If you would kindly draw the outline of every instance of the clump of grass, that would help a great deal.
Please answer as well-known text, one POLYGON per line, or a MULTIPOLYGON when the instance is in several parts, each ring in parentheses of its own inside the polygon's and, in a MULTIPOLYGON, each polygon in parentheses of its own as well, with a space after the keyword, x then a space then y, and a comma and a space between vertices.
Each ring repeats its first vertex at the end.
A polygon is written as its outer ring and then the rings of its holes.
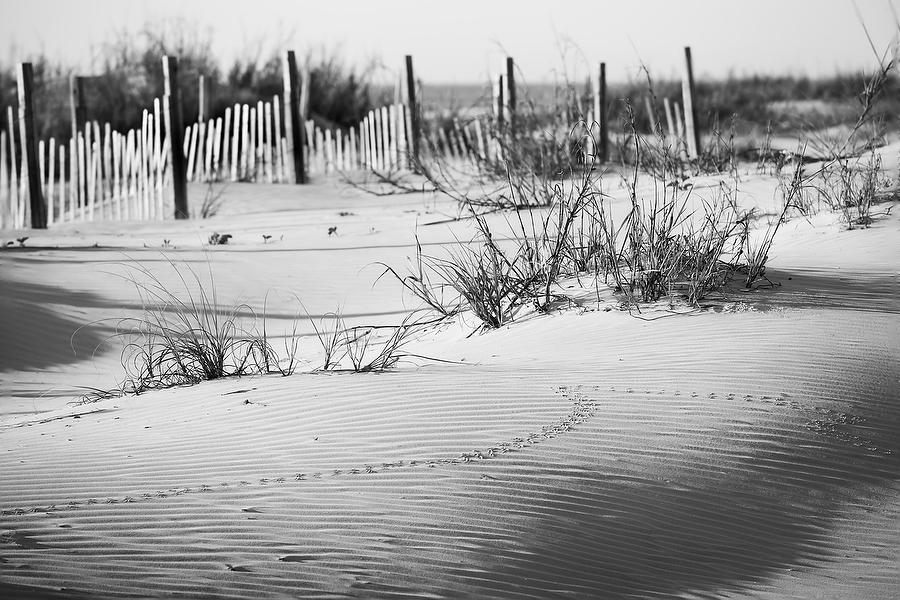
POLYGON ((624 294, 627 303, 634 306, 641 302, 653 302, 668 296, 683 295, 691 305, 696 305, 710 293, 721 289, 727 282, 732 269, 727 259, 740 249, 740 231, 735 219, 733 204, 729 202, 725 190, 715 200, 701 202, 700 213, 689 210, 690 192, 680 193, 662 185, 650 199, 643 198, 631 192, 631 209, 620 224, 616 224, 602 202, 595 216, 601 236, 597 244, 604 258, 598 265, 615 290, 624 294))
POLYGON ((214 216, 218 213, 224 202, 224 194, 227 188, 227 184, 219 186, 217 190, 213 182, 209 180, 200 208, 200 216, 203 220, 214 216))
POLYGON ((849 229, 859 226, 866 228, 872 223, 872 207, 890 186, 890 180, 881 173, 881 156, 872 152, 867 159, 861 158, 853 160, 837 159, 832 167, 823 171, 821 191, 832 209, 839 212, 849 229))
POLYGON ((521 252, 507 254, 493 238, 483 217, 476 217, 480 235, 470 244, 460 243, 455 251, 450 251, 448 258, 431 258, 432 269, 459 294, 465 303, 486 326, 493 328, 499 327, 510 321, 521 306, 524 298, 528 296, 536 279, 521 252))
POLYGON ((326 313, 320 320, 318 324, 307 311, 307 316, 313 327, 315 335, 321 346, 324 352, 324 358, 321 370, 328 371, 337 367, 342 357, 341 351, 343 336, 343 320, 338 310, 334 312, 326 313))
POLYGON ((324 352, 324 357, 320 371, 351 371, 357 373, 382 372, 392 368, 406 357, 428 358, 403 351, 404 346, 410 341, 412 334, 423 324, 415 318, 415 313, 409 313, 398 326, 347 326, 339 311, 323 315, 318 324, 310 317, 317 338, 324 352), (386 338, 378 339, 378 331, 390 331, 386 338))
MULTIPOLYGON (((855 120, 844 136, 829 140, 815 135, 813 141, 827 158, 819 168, 805 177, 805 187, 816 190, 820 202, 824 200, 832 210, 840 213, 848 228, 852 229, 857 226, 868 227, 872 221, 872 206, 885 197, 894 197, 890 179, 881 173, 881 156, 873 150, 885 144, 883 123, 884 115, 878 113, 878 104, 883 103, 891 80, 890 75, 900 60, 900 42, 895 40, 883 53, 878 53, 865 25, 860 18, 864 30, 877 62, 877 67, 864 79, 862 91, 857 95, 859 109, 855 120)), ((809 210, 811 202, 801 203, 803 209, 809 210)))
MULTIPOLYGON (((552 202, 548 209, 522 209, 515 212, 516 219, 506 219, 512 234, 509 239, 499 239, 489 226, 485 216, 472 211, 477 233, 472 242, 460 242, 444 257, 417 255, 418 271, 403 278, 392 269, 388 270, 427 305, 448 317, 451 313, 436 292, 452 288, 459 295, 453 302, 472 311, 487 329, 509 324, 527 304, 542 312, 566 296, 559 294, 561 280, 586 274, 597 280, 600 276, 625 298, 625 305, 633 306, 667 297, 682 296, 693 306, 712 293, 723 289, 735 270, 734 262, 740 257, 743 240, 733 188, 723 184, 714 200, 696 202, 697 209, 691 209, 691 190, 684 191, 661 181, 649 197, 639 194, 637 187, 638 167, 636 161, 629 187, 630 211, 620 220, 613 219, 608 198, 602 191, 601 177, 586 169, 550 186, 552 202)), ((510 179, 510 198, 526 193, 510 179)))
POLYGON ((387 328, 391 331, 387 338, 380 342, 375 339, 375 334, 378 329, 385 329, 368 326, 354 327, 345 330, 344 340, 347 357, 352 371, 358 373, 380 372, 388 370, 395 366, 404 358, 414 356, 403 351, 403 347, 410 341, 411 334, 416 330, 417 323, 413 322, 415 317, 411 314, 406 316, 400 325, 387 328))
POLYGON ((627 184, 631 209, 619 225, 614 221, 602 198, 593 208, 592 217, 597 224, 594 230, 600 234, 595 243, 603 259, 597 265, 603 270, 608 281, 611 277, 615 289, 624 294, 627 303, 636 306, 638 302, 651 302, 677 294, 684 295, 688 302, 695 305, 711 292, 723 288, 733 268, 727 260, 739 253, 741 240, 732 188, 720 186, 718 195, 714 200, 701 202, 700 211, 690 210, 691 190, 683 191, 676 185, 670 185, 670 177, 680 178, 673 158, 659 170, 653 194, 648 198, 638 193, 638 177, 644 162, 640 154, 646 146, 638 133, 632 108, 626 105, 636 155, 627 184))
POLYGON ((132 393, 228 377, 275 373, 289 376, 296 367, 297 337, 285 344, 285 356, 281 356, 268 340, 264 318, 262 334, 256 329, 257 318, 252 309, 244 304, 226 307, 219 302, 211 269, 207 282, 192 269, 169 262, 182 287, 175 291, 148 268, 135 263, 127 265, 130 271, 124 276, 135 286, 144 313, 139 317, 123 319, 118 322, 116 335, 128 340, 121 356, 127 379, 124 388, 132 393))
POLYGON ((427 307, 445 317, 451 317, 461 309, 458 300, 447 298, 446 290, 452 287, 441 281, 435 281, 435 274, 432 261, 423 254, 422 247, 417 235, 416 237, 416 254, 409 273, 401 276, 393 267, 384 263, 376 263, 385 269, 376 280, 376 284, 384 275, 390 274, 410 293, 427 307))

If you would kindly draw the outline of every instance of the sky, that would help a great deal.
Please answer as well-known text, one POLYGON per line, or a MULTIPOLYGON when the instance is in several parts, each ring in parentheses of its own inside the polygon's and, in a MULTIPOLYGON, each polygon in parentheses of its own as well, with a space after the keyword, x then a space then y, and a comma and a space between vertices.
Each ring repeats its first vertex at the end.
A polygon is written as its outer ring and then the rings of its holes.
POLYGON ((879 52, 885 51, 898 30, 889 0, 821 0, 590 0, 493 1, 489 0, 293 0, 0 0, 0 60, 9 65, 41 52, 90 74, 102 45, 118 33, 138 34, 146 23, 171 23, 177 19, 210 36, 214 51, 226 65, 235 59, 292 48, 302 54, 309 48, 323 47, 338 52, 351 64, 363 65, 373 60, 383 65, 379 72, 385 80, 400 69, 404 55, 413 54, 418 77, 427 82, 478 83, 499 72, 504 56, 514 56, 525 81, 539 82, 567 76, 580 79, 604 60, 611 82, 637 78, 642 61, 656 78, 679 77, 685 45, 692 48, 695 73, 700 77, 754 74, 787 74, 825 76, 838 72, 871 68, 877 62, 857 12, 857 8, 879 52))

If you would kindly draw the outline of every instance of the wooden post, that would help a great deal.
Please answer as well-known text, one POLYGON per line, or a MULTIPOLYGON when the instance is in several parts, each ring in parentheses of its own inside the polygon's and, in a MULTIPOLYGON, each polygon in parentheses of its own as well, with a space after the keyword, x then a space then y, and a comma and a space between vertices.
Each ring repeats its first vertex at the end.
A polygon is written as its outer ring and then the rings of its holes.
MULTIPOLYGON (((46 150, 47 150, 45 141, 41 139, 42 140, 38 140, 38 151, 37 151, 39 170, 39 179, 43 197, 48 198, 47 187, 47 177, 46 150)), ((47 213, 47 224, 48 226, 52 224, 52 211, 48 210, 47 213)))
POLYGON ((507 118, 510 130, 512 132, 515 120, 514 116, 516 107, 516 93, 514 69, 514 59, 511 57, 506 57, 506 94, 507 118))
POLYGON ((676 138, 675 132, 675 128, 671 105, 669 98, 665 96, 664 101, 664 108, 665 112, 667 129, 669 140, 676 138))
POLYGON ((227 107, 225 111, 225 115, 223 123, 223 129, 221 155, 221 166, 220 170, 221 178, 225 178, 230 171, 230 147, 231 133, 230 129, 231 125, 232 117, 231 113, 232 111, 231 107, 227 107))
POLYGON ((78 190, 76 196, 78 200, 78 206, 80 210, 80 216, 83 217, 85 213, 83 209, 87 202, 87 169, 81 167, 87 164, 88 154, 86 150, 85 135, 79 131, 77 143, 77 162, 79 166, 77 170, 78 184, 77 186, 78 190), (84 196, 80 195, 83 190, 84 196))
POLYGON ((504 75, 500 74, 498 77, 496 87, 496 110, 498 129, 501 129, 505 121, 504 106, 505 105, 504 98, 504 75))
POLYGON ((8 169, 7 165, 6 148, 7 143, 6 138, 6 131, 0 129, 0 228, 9 227, 9 219, 12 194, 10 194, 8 169))
POLYGON ((675 121, 676 129, 676 135, 679 139, 683 140, 685 136, 684 124, 682 116, 683 112, 678 102, 676 100, 673 105, 673 109, 675 121))
POLYGON ((599 71, 597 108, 598 112, 596 117, 599 123, 600 137, 598 147, 598 162, 603 163, 608 160, 608 122, 606 92, 606 63, 601 61, 599 71))
POLYGON ((162 59, 165 84, 165 94, 167 98, 167 117, 170 154, 174 192, 175 219, 185 219, 189 217, 185 158, 182 151, 184 130, 182 104, 179 87, 177 57, 164 56, 162 59))
POLYGON ((332 144, 333 138, 331 128, 325 130, 324 135, 323 153, 324 159, 324 169, 325 173, 331 173, 335 170, 334 157, 332 150, 332 144))
POLYGON ((645 104, 645 108, 647 112, 648 120, 651 134, 656 133, 657 129, 658 122, 656 116, 651 97, 649 95, 644 97, 645 104))
POLYGON ((327 173, 327 166, 326 162, 327 160, 325 143, 324 142, 324 133, 322 129, 318 127, 315 127, 315 151, 317 158, 317 164, 318 172, 323 173, 327 173))
POLYGON ((265 140, 265 103, 260 99, 257 103, 256 114, 256 160, 258 177, 257 181, 262 181, 265 176, 266 167, 264 150, 265 140))
POLYGON ((95 202, 100 204, 99 209, 102 213, 102 203, 103 199, 102 190, 102 143, 99 125, 99 121, 90 121, 87 125, 92 131, 91 151, 97 156, 92 158, 92 161, 96 162, 96 169, 93 162, 91 168, 92 169, 90 182, 93 187, 93 193, 95 198, 95 202))
POLYGON ((65 176, 66 154, 66 147, 64 143, 60 143, 59 148, 59 195, 59 203, 57 217, 57 221, 62 222, 65 218, 65 213, 66 183, 65 176))
POLYGON ((10 186, 10 192, 11 196, 10 203, 13 221, 13 228, 17 228, 16 217, 18 207, 19 187, 19 166, 16 161, 17 151, 16 153, 15 133, 17 121, 17 116, 16 112, 12 106, 7 106, 7 124, 9 135, 8 142, 9 140, 10 186))
POLYGON ((399 148, 398 139, 398 132, 397 105, 393 104, 388 107, 389 135, 390 160, 392 168, 399 167, 399 163, 400 163, 398 155, 399 148))
POLYGON ((407 86, 407 103, 409 108, 410 118, 410 138, 411 153, 410 166, 415 169, 417 167, 419 156, 419 134, 420 130, 419 121, 419 112, 416 97, 416 88, 413 64, 413 59, 411 55, 405 55, 407 86))
POLYGON ((249 170, 249 157, 250 133, 250 106, 243 103, 242 108, 241 133, 240 154, 241 152, 240 163, 240 179, 245 180, 250 177, 249 170))
POLYGON ((222 117, 218 117, 215 122, 215 128, 213 138, 212 169, 209 176, 213 180, 217 181, 220 179, 222 167, 222 157, 221 152, 223 121, 222 117))
POLYGON ((682 90, 688 154, 690 158, 695 158, 699 155, 700 145, 700 134, 696 106, 694 101, 695 91, 692 63, 691 51, 690 47, 684 47, 685 61, 685 69, 682 84, 682 90))
POLYGON ((69 220, 72 221, 75 219, 75 211, 78 204, 78 171, 77 167, 78 155, 78 142, 76 138, 70 138, 69 145, 70 184, 69 187, 69 220))
POLYGON ((272 105, 272 115, 274 123, 274 167, 273 176, 276 183, 283 183, 284 179, 284 167, 281 157, 282 132, 281 127, 281 109, 279 95, 274 95, 272 105))
MULTIPOLYGON (((79 133, 85 132, 86 110, 86 103, 84 93, 84 77, 72 75, 69 80, 70 88, 70 97, 72 132, 72 138, 77 140, 79 133)), ((74 187, 76 194, 80 199, 80 203, 84 203, 87 193, 86 187, 74 187)), ((78 172, 86 170, 87 166, 85 162, 80 161, 76 163, 78 172)), ((73 181, 76 179, 77 173, 74 173, 70 176, 73 181)))
POLYGON ((139 157, 140 169, 139 173, 140 205, 140 218, 145 220, 149 218, 150 214, 149 209, 149 169, 150 167, 149 154, 150 135, 149 130, 150 125, 149 121, 150 117, 148 112, 145 108, 142 115, 141 129, 139 135, 139 157))
POLYGON ((403 103, 399 103, 395 105, 396 130, 397 150, 397 160, 398 168, 402 168, 403 164, 408 152, 407 145, 405 109, 403 103))
POLYGON ((234 106, 233 119, 233 136, 231 150, 231 158, 230 171, 231 181, 235 182, 239 180, 240 172, 240 149, 241 115, 241 105, 237 102, 234 106))
POLYGON ((382 119, 382 113, 380 109, 375 109, 372 121, 373 125, 374 125, 373 132, 375 138, 373 145, 375 157, 376 170, 380 171, 385 169, 384 160, 385 156, 383 144, 382 119))
MULTIPOLYGON (((127 194, 125 216, 126 220, 132 218, 136 213, 135 209, 136 187, 135 135, 135 130, 133 128, 127 132, 126 143, 127 171, 125 175, 127 190, 127 194)), ((74 220, 74 212, 73 215, 70 220, 74 220)))
POLYGON ((683 119, 683 112, 678 102, 677 101, 673 103, 673 110, 675 119, 677 143, 677 147, 679 148, 679 155, 683 158, 687 158, 687 144, 683 119))
POLYGON ((355 133, 356 129, 355 127, 350 127, 349 132, 349 159, 350 163, 348 169, 356 169, 358 165, 358 153, 356 144, 357 142, 355 133))
POLYGON ((300 116, 300 97, 295 54, 293 50, 288 50, 284 67, 284 73, 283 77, 284 85, 285 129, 287 134, 288 146, 288 152, 292 155, 296 184, 303 184, 307 182, 303 151, 303 130, 304 126, 300 116))
POLYGON ((199 78, 198 105, 198 122, 204 122, 208 119, 209 106, 208 83, 204 75, 200 75, 199 78))
POLYGON ((255 183, 257 180, 257 173, 258 169, 257 156, 258 152, 257 133, 258 130, 257 125, 257 108, 252 106, 249 108, 249 134, 248 157, 248 175, 255 183))
POLYGON ((204 163, 204 182, 208 182, 214 180, 213 168, 214 168, 213 158, 218 152, 216 145, 216 128, 221 128, 221 121, 210 120, 207 124, 204 163))
POLYGON ((33 68, 30 62, 19 63, 18 76, 18 92, 20 127, 24 136, 21 142, 27 165, 28 186, 30 199, 31 227, 35 229, 47 229, 47 215, 42 190, 34 129, 32 91, 33 87, 33 68))
POLYGON ((389 112, 386 106, 380 107, 381 138, 382 160, 382 168, 386 171, 392 170, 392 162, 390 142, 390 123, 389 112))
POLYGON ((344 163, 344 151, 342 130, 338 128, 334 130, 334 144, 336 157, 337 169, 342 172, 346 172, 346 166, 344 163))
POLYGON ((120 171, 119 153, 120 145, 120 138, 119 133, 112 131, 112 149, 110 162, 112 171, 110 181, 113 192, 111 197, 115 208, 115 219, 120 221, 122 219, 121 210, 121 197, 119 185, 120 181, 119 173, 120 171))

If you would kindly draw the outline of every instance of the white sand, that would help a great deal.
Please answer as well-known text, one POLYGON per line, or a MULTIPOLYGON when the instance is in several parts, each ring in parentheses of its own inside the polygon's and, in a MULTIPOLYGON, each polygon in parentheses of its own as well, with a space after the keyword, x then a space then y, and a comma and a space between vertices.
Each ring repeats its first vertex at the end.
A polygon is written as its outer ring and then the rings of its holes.
MULTIPOLYGON (((367 197, 324 182, 306 188, 231 185, 223 214, 211 220, 185 223, 66 226, 31 238, 26 249, 0 252, 3 285, 0 363, 0 589, 9 597, 182 597, 552 597, 893 598, 900 593, 900 318, 900 214, 880 219, 868 230, 845 231, 830 213, 792 221, 780 231, 769 273, 782 287, 737 293, 713 309, 670 317, 653 310, 640 319, 614 309, 612 297, 549 315, 527 315, 502 330, 469 336, 476 324, 470 315, 420 337, 409 350, 457 364, 416 361, 384 374, 309 374, 231 379, 77 406, 68 404, 83 385, 110 389, 121 374, 117 341, 92 349, 113 332, 109 321, 88 327, 68 345, 73 329, 94 320, 138 315, 133 288, 114 275, 128 256, 175 281, 158 248, 166 238, 175 246, 165 256, 201 270, 211 263, 221 301, 241 300, 260 312, 267 295, 272 331, 287 331, 297 309, 294 291, 314 316, 342 307, 351 323, 398 323, 412 303, 391 280, 374 285, 380 261, 402 268, 417 232, 428 253, 471 234, 469 224, 421 226, 456 212, 453 205, 417 196, 367 197), (233 244, 211 249, 203 243, 211 231, 234 234, 233 244)), ((772 180, 749 176, 745 201, 763 205, 772 199, 772 180)), ((305 370, 316 366, 317 343, 308 336, 300 342, 305 370)))

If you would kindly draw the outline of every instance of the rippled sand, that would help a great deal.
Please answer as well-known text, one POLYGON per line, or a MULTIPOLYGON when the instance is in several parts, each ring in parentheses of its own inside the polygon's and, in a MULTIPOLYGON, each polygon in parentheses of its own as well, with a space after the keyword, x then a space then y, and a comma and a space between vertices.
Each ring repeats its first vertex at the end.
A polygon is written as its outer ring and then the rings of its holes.
MULTIPOLYGON (((40 374, 93 382, 116 363, 115 351, 99 352, 92 361, 66 362, 51 348, 27 344, 17 359, 6 357, 0 388, 9 409, 0 424, 0 589, 6 597, 132 597, 815 598, 894 598, 900 594, 900 285, 897 271, 899 220, 896 214, 869 231, 842 232, 837 226, 796 223, 776 250, 771 275, 782 287, 735 296, 734 302, 696 313, 644 320, 619 312, 569 310, 549 316, 532 316, 499 331, 469 337, 465 323, 449 326, 418 340, 414 351, 457 364, 420 363, 382 374, 307 374, 222 381, 69 407, 66 394, 40 399, 40 374)), ((335 278, 310 291, 315 310, 327 310, 336 296, 379 274, 358 268, 412 252, 401 241, 415 215, 351 202, 360 215, 358 230, 336 242, 317 231, 347 199, 337 197, 334 205, 288 214, 284 247, 236 246, 214 256, 223 288, 237 294, 280 271, 302 281, 322 267, 304 260, 331 242, 335 278)), ((76 321, 122 303, 129 292, 85 267, 73 277, 74 260, 114 263, 114 251, 69 249, 2 255, 15 279, 44 287, 45 296, 21 320, 44 325, 51 340, 63 329, 37 311, 76 321), (105 282, 95 303, 84 280, 105 282), (61 276, 43 280, 35 267, 61 276)), ((345 296, 363 318, 402 312, 395 288, 345 296)), ((272 217, 239 215, 253 234, 272 217)), ((196 260, 202 255, 187 242, 181 258, 196 260)), ((237 216, 222 221, 240 233, 237 216)))

